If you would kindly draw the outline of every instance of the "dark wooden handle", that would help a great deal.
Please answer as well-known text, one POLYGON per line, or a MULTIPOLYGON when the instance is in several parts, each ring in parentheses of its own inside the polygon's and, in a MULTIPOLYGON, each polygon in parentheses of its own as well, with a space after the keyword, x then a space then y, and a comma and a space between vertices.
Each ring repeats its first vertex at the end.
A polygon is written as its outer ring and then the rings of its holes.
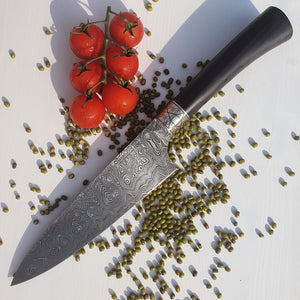
POLYGON ((210 61, 206 67, 196 75, 196 76, 190 83, 174 100, 187 112, 189 116, 193 115, 225 85, 247 66, 262 55, 291 38, 293 32, 291 24, 285 14, 279 9, 275 7, 269 7, 253 21, 210 61))

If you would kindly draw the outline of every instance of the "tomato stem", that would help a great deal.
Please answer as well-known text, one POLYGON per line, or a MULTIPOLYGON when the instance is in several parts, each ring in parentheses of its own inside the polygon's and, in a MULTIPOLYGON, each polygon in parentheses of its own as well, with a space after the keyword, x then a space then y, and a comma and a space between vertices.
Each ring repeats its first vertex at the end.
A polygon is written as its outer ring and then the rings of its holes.
POLYGON ((132 29, 138 26, 138 22, 136 21, 130 22, 120 13, 121 14, 114 13, 116 12, 111 11, 111 13, 121 18, 125 23, 125 28, 123 32, 124 34, 127 30, 130 34, 130 35, 134 36, 133 31, 132 33, 132 29))
POLYGON ((82 106, 83 109, 87 103, 87 102, 92 100, 92 94, 86 94, 88 93, 85 94, 86 98, 82 106))
POLYGON ((78 26, 73 27, 79 30, 78 32, 74 31, 72 31, 72 34, 79 34, 83 33, 85 34, 92 39, 94 39, 89 33, 87 30, 88 30, 89 26, 92 23, 87 22, 89 23, 82 23, 78 26))
POLYGON ((87 67, 88 64, 92 62, 100 59, 104 59, 105 58, 103 54, 101 54, 101 55, 87 61, 83 64, 83 67, 87 67))
POLYGON ((123 81, 125 80, 120 76, 109 70, 108 72, 112 74, 113 75, 115 80, 116 80, 118 85, 123 86, 125 85, 127 81, 123 81))
POLYGON ((104 79, 103 79, 99 81, 91 87, 85 92, 86 96, 88 96, 92 95, 92 92, 95 87, 102 83, 106 84, 104 83, 106 83, 104 79))
POLYGON ((117 45, 125 51, 129 50, 123 45, 117 42, 110 38, 108 38, 109 41, 117 45))

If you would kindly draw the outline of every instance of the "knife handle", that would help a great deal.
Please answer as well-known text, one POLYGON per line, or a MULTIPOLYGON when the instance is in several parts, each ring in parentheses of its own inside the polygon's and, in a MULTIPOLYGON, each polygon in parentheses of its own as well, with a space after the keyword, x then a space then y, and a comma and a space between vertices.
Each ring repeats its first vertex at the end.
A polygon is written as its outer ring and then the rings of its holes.
POLYGON ((291 24, 286 15, 279 9, 275 7, 269 7, 253 21, 210 61, 204 69, 198 73, 185 89, 174 98, 175 102, 180 105, 189 116, 193 115, 225 85, 247 66, 265 53, 291 38, 293 32, 291 24))

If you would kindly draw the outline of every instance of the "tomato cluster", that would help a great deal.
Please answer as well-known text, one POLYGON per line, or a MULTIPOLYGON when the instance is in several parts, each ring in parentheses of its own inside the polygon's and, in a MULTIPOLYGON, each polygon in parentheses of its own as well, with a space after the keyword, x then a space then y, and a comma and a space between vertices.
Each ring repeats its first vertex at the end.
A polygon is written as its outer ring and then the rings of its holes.
POLYGON ((110 37, 106 36, 100 27, 93 23, 84 24, 74 27, 70 34, 70 47, 74 54, 82 60, 74 64, 70 73, 70 80, 73 87, 82 94, 74 98, 70 106, 70 115, 73 121, 79 126, 83 128, 92 128, 98 126, 102 121, 107 110, 112 113, 119 115, 123 115, 130 112, 135 108, 138 97, 135 88, 130 84, 129 79, 133 78, 137 72, 139 65, 137 54, 133 47, 139 44, 142 39, 144 31, 143 25, 139 18, 134 14, 129 12, 123 12, 119 14, 115 14, 110 23, 104 26, 108 26, 110 37))

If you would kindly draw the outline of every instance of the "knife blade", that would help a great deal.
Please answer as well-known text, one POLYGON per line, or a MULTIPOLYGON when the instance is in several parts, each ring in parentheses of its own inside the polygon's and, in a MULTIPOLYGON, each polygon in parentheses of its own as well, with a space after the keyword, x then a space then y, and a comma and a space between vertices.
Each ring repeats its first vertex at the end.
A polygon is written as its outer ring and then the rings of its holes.
POLYGON ((176 166, 170 160, 168 156, 168 143, 171 137, 179 127, 203 106, 217 92, 247 66, 262 55, 291 38, 292 34, 292 26, 285 14, 277 8, 269 7, 253 21, 222 50, 215 57, 192 81, 182 92, 171 101, 166 109, 143 130, 73 201, 54 221, 46 230, 24 258, 14 276, 11 285, 15 285, 30 279, 45 272, 66 259, 111 225, 176 170, 176 166))

